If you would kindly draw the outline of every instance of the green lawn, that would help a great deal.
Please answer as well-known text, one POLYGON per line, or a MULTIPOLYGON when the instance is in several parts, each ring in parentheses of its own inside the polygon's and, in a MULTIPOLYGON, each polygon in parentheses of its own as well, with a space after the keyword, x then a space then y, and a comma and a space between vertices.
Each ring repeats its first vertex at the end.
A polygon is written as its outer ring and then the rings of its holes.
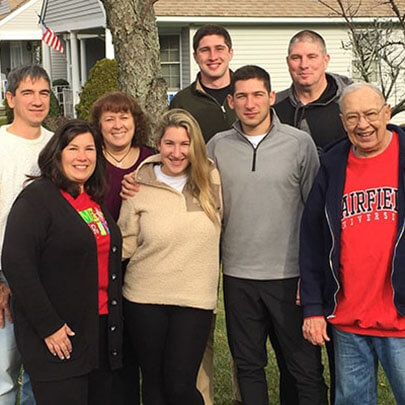
MULTIPOLYGON (((232 402, 232 365, 227 343, 224 312, 222 297, 222 290, 220 296, 215 335, 214 358, 215 373, 214 375, 215 405, 230 405, 232 402)), ((266 371, 269 390, 270 404, 273 405, 279 404, 278 373, 276 362, 273 350, 269 348, 269 361, 266 371)), ((384 374, 380 368, 379 376, 378 393, 378 405, 395 405, 395 401, 388 383, 384 374)), ((329 386, 329 378, 328 367, 325 365, 325 378, 329 386)), ((325 350, 323 354, 324 360, 324 364, 327 365, 327 359, 325 350)))
MULTIPOLYGON (((215 372, 214 377, 215 405, 230 405, 232 402, 232 365, 227 343, 224 312, 222 296, 222 290, 221 288, 215 334, 214 359, 215 372)), ((269 346, 269 361, 266 369, 269 391, 270 405, 279 405, 279 399, 278 380, 279 376, 274 353, 269 346)), ((385 375, 380 368, 379 374, 378 393, 378 405, 395 405, 395 401, 385 375)), ((326 354, 325 350, 323 354, 325 367, 325 380, 329 386, 329 377, 326 354)))

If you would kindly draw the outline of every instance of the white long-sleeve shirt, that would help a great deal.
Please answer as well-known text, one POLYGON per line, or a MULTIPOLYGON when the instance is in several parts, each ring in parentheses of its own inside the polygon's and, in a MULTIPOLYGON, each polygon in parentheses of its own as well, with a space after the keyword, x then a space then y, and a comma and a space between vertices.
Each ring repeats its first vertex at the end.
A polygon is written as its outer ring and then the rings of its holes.
POLYGON ((14 201, 24 187, 24 183, 27 179, 26 175, 39 175, 38 162, 37 164, 39 154, 50 138, 54 134, 41 126, 41 135, 36 139, 28 139, 14 135, 7 130, 9 125, 0 126, 0 252, 2 248, 6 223, 9 212, 14 201))

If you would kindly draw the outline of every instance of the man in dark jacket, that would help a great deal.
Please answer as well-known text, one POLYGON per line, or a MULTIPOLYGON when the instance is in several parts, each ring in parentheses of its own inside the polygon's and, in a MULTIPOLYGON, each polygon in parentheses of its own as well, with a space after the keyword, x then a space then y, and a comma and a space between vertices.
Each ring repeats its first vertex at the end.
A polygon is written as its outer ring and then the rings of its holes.
POLYGON ((323 148, 329 143, 345 136, 345 132, 340 119, 338 101, 344 87, 351 83, 350 78, 331 73, 326 73, 330 57, 327 53, 324 39, 316 32, 309 30, 305 30, 297 33, 291 38, 288 49, 287 63, 292 80, 291 87, 277 94, 275 109, 281 121, 305 131, 311 135, 319 150, 323 148))
MULTIPOLYGON (((181 108, 190 112, 199 124, 206 143, 214 135, 219 132, 230 129, 236 118, 234 112, 228 105, 227 96, 230 92, 231 72, 229 68, 229 64, 233 56, 232 41, 229 33, 224 27, 217 25, 205 25, 198 29, 193 38, 194 58, 200 69, 195 81, 187 87, 176 94, 170 104, 170 108, 181 108)), ((214 318, 212 331, 210 335, 201 368, 198 376, 197 385, 203 396, 206 405, 214 404, 213 381, 213 346, 215 322, 214 318)), ((238 396, 238 390, 235 386, 235 394, 237 398, 234 403, 239 405, 238 396)))
POLYGON ((382 364, 392 388, 397 403, 405 404, 405 275, 403 271, 405 263, 404 216, 405 212, 404 168, 405 144, 405 133, 399 127, 387 125, 390 119, 390 108, 379 89, 367 82, 349 85, 343 92, 341 102, 341 119, 350 139, 344 139, 329 148, 321 157, 321 167, 307 201, 302 220, 300 247, 301 297, 304 314, 303 334, 305 338, 315 345, 321 345, 331 337, 326 328, 327 321, 331 326, 335 349, 336 375, 336 396, 335 405, 362 404, 376 404, 377 381, 376 380, 378 361, 382 364))
POLYGON ((231 78, 231 72, 229 68, 229 64, 233 56, 233 52, 231 38, 228 32, 224 27, 216 25, 205 25, 196 32, 193 39, 194 58, 200 69, 196 79, 191 85, 177 93, 171 101, 170 108, 183 108, 192 114, 199 124, 206 143, 214 135, 219 132, 229 129, 235 120, 235 115, 232 109, 230 109, 227 100, 231 78))
MULTIPOLYGON (((339 98, 344 88, 352 82, 349 78, 335 74, 326 72, 330 58, 323 37, 316 32, 309 30, 304 30, 295 34, 289 41, 287 63, 292 80, 292 85, 284 91, 277 93, 275 109, 281 121, 305 131, 311 135, 320 153, 324 147, 330 143, 346 136, 346 134, 339 116, 339 98)), ((332 342, 327 342, 327 348, 331 380, 330 395, 332 404, 334 401, 334 359, 332 342)), ((290 389, 290 396, 293 398, 294 394, 290 389)), ((299 304, 299 296, 296 300, 299 304)))

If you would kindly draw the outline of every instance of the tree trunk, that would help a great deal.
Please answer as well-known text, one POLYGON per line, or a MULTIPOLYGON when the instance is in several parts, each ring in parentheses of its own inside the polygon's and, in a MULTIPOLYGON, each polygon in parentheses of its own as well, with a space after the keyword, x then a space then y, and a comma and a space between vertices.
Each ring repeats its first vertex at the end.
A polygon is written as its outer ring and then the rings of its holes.
POLYGON ((160 56, 160 50, 157 27, 153 5, 157 0, 101 0, 105 8, 107 19, 107 26, 111 32, 115 51, 115 55, 118 65, 118 82, 119 88, 135 97, 144 111, 149 115, 153 129, 162 113, 167 109, 167 85, 161 75, 160 56))

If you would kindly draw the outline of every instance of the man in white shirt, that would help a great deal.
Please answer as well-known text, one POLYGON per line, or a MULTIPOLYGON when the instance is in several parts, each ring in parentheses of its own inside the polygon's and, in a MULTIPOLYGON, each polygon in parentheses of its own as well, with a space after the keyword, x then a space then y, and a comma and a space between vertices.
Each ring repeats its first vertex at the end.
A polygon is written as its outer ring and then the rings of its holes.
MULTIPOLYGON (((39 153, 53 134, 41 126, 49 111, 50 91, 50 80, 45 70, 37 65, 32 65, 13 70, 9 75, 6 96, 8 104, 15 114, 12 124, 0 127, 0 248, 2 246, 7 217, 14 200, 22 189, 27 175, 34 175, 39 174, 37 162, 39 153)), ((10 304, 10 290, 0 268, 0 404, 5 405, 15 405, 18 391, 18 378, 21 368, 21 359, 15 341, 10 304)), ((35 404, 27 375, 23 374, 23 385, 20 401, 20 405, 31 405, 35 404)))

